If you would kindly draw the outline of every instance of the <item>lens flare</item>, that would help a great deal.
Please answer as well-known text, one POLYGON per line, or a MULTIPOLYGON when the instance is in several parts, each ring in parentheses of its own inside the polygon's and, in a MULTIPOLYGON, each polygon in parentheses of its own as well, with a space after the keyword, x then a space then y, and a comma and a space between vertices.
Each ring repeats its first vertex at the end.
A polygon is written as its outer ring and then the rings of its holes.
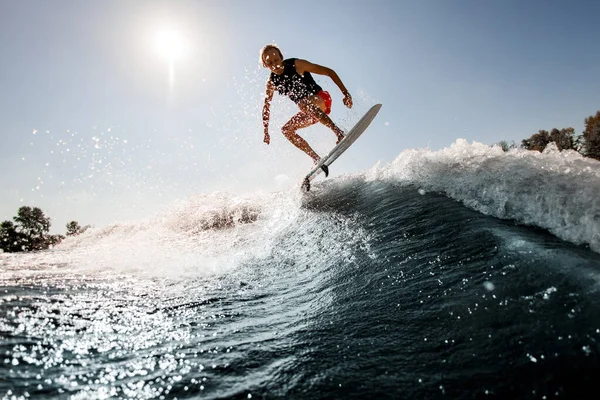
POLYGON ((173 63, 182 59, 188 51, 189 47, 187 40, 181 32, 175 30, 165 29, 158 32, 155 37, 155 47, 158 54, 160 56, 170 63, 173 63))

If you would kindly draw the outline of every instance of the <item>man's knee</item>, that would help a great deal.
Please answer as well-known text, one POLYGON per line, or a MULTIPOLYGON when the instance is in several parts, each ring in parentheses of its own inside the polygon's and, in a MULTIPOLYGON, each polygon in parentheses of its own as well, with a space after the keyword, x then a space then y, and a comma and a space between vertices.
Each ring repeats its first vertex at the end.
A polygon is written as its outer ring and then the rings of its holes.
POLYGON ((286 138, 291 139, 293 136, 295 132, 295 129, 290 125, 286 124, 281 129, 283 134, 286 138))

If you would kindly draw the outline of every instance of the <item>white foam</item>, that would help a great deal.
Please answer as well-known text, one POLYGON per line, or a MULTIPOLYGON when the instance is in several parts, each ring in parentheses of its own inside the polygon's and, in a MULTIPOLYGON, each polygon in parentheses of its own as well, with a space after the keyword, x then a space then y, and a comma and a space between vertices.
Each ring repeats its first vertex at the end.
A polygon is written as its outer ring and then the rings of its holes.
POLYGON ((558 151, 552 143, 543 153, 515 148, 506 153, 498 147, 459 139, 449 147, 438 151, 423 149, 404 150, 391 164, 375 166, 364 175, 367 180, 381 180, 416 185, 422 190, 441 192, 482 213, 544 228, 561 238, 576 244, 588 244, 595 252, 600 252, 600 162, 582 156, 574 151, 558 151))
POLYGON ((244 197, 218 192, 207 195, 192 196, 185 201, 175 204, 167 211, 147 221, 119 223, 97 229, 90 229, 81 235, 68 238, 51 251, 37 254, 31 261, 49 263, 65 263, 83 270, 110 273, 131 273, 139 275, 182 277, 222 273, 248 260, 269 254, 271 240, 286 226, 293 223, 299 212, 299 198, 295 191, 276 194, 263 194, 257 193, 244 197))
POLYGON ((243 197, 221 192, 196 196, 174 205, 167 211, 147 221, 118 223, 103 228, 89 229, 81 235, 68 238, 52 250, 34 253, 0 255, 0 269, 5 279, 24 278, 82 276, 104 278, 126 275, 133 277, 180 279, 238 275, 259 267, 261 274, 280 274, 282 265, 288 271, 291 265, 300 272, 315 265, 315 254, 320 265, 332 260, 351 263, 357 249, 370 253, 369 236, 359 221, 325 212, 315 213, 302 207, 302 193, 295 188, 287 191, 275 193, 253 193, 243 197), (248 265, 251 270, 239 267, 248 265))

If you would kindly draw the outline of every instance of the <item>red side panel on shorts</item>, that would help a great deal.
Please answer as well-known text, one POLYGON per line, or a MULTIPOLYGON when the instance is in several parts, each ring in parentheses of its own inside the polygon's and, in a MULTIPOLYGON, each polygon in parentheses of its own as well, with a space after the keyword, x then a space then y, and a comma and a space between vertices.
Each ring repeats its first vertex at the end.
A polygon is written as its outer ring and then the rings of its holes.
POLYGON ((317 95, 321 97, 324 100, 326 108, 325 113, 330 115, 332 103, 332 99, 329 93, 326 91, 321 90, 317 95))

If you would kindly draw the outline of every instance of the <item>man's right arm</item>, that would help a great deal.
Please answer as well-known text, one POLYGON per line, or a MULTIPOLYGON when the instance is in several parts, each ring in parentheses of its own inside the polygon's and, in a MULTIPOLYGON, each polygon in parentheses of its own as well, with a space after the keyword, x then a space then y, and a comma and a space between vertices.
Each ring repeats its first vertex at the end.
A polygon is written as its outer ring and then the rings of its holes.
POLYGON ((265 98, 262 115, 263 120, 264 132, 264 142, 268 145, 270 142, 270 137, 268 131, 269 122, 270 116, 270 104, 272 100, 274 93, 275 88, 272 82, 270 80, 267 82, 266 89, 265 98))

